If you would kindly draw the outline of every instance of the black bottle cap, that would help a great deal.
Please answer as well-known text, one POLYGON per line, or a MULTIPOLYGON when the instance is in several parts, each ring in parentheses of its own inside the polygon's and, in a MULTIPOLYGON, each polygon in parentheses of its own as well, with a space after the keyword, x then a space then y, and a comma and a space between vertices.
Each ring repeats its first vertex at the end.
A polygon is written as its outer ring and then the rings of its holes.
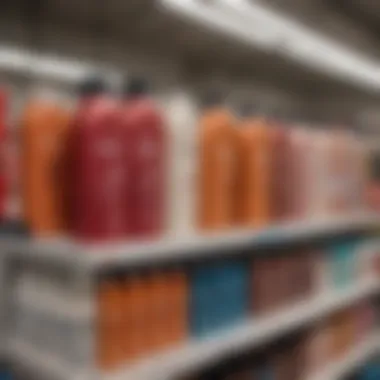
POLYGON ((80 96, 88 96, 97 95, 106 92, 107 90, 105 82, 99 77, 94 76, 85 79, 81 82, 79 83, 78 88, 78 92, 80 96))
POLYGON ((202 100, 202 104, 203 106, 208 108, 222 105, 224 102, 225 98, 222 91, 218 89, 212 89, 207 92, 204 95, 202 100))
POLYGON ((252 103, 242 103, 239 108, 239 113, 241 117, 246 118, 253 116, 255 114, 256 108, 252 103))
POLYGON ((136 78, 132 78, 125 83, 123 91, 124 96, 131 97, 137 96, 144 95, 148 94, 150 92, 149 85, 148 81, 143 78, 139 77, 134 77, 136 78))

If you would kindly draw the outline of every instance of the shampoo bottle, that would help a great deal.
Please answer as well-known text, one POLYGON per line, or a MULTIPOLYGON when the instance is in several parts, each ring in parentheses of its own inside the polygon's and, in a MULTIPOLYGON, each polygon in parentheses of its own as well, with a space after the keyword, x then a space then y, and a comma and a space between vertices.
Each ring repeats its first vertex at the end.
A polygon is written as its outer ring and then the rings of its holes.
POLYGON ((124 169, 128 177, 128 186, 127 193, 123 195, 128 198, 128 204, 124 210, 128 221, 126 232, 133 238, 143 238, 156 237, 163 233, 165 221, 166 182, 167 170, 166 164, 167 144, 167 133, 161 113, 149 94, 149 87, 145 79, 135 78, 125 86, 124 101, 122 108, 122 123, 125 134, 125 144, 127 148, 124 169))
POLYGON ((36 93, 27 105, 23 113, 22 124, 23 186, 24 214, 27 224, 32 234, 39 236, 48 236, 62 234, 67 228, 65 197, 66 175, 64 161, 64 154, 70 129, 70 116, 66 109, 61 106, 56 93, 45 91, 41 91, 36 93))
POLYGON ((217 94, 212 96, 208 99, 207 104, 200 121, 199 138, 200 173, 199 194, 199 225, 202 231, 217 230, 221 230, 233 227, 235 218, 236 180, 236 170, 237 158, 236 154, 237 142, 236 123, 235 119, 228 109, 223 106, 220 96, 217 94))
POLYGON ((121 124, 118 103, 107 94, 104 83, 98 77, 83 82, 80 86, 80 100, 75 114, 70 152, 72 179, 72 225, 74 234, 79 238, 90 241, 117 240, 124 236, 126 228, 126 217, 125 212, 127 199, 126 194, 126 174, 124 168, 126 150, 123 127, 121 124))

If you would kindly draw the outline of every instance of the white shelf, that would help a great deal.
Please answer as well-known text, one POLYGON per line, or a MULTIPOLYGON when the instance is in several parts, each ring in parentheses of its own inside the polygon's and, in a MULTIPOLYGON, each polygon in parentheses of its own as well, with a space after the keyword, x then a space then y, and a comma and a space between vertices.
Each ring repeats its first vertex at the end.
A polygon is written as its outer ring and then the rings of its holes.
POLYGON ((380 352, 380 333, 377 333, 366 338, 363 342, 356 346, 345 356, 340 360, 333 363, 317 373, 307 378, 307 380, 339 380, 350 374, 362 365, 375 354, 380 352))
POLYGON ((346 215, 340 218, 320 219, 308 222, 302 221, 281 224, 277 226, 256 230, 244 230, 200 236, 191 236, 186 238, 170 237, 156 241, 134 243, 132 242, 112 244, 100 244, 94 246, 78 243, 69 239, 29 240, 3 239, 2 244, 4 249, 11 253, 27 259, 51 262, 61 265, 72 265, 76 268, 83 268, 87 270, 95 270, 134 265, 155 263, 175 259, 179 259, 220 256, 223 251, 239 250, 248 248, 252 250, 261 248, 294 243, 301 240, 342 233, 369 227, 374 227, 380 224, 380 217, 366 213, 359 213, 354 215, 346 215))
POLYGON ((103 376, 101 380, 148 380, 153 378, 162 380, 175 379, 178 375, 187 373, 192 370, 217 362, 232 353, 243 351, 248 348, 258 347, 273 340, 286 333, 324 316, 329 313, 349 305, 376 292, 379 288, 378 283, 374 281, 367 281, 349 288, 349 289, 327 295, 323 295, 307 301, 302 302, 292 307, 261 319, 247 322, 234 329, 204 341, 197 341, 175 349, 165 354, 140 363, 134 368, 117 373, 103 376))
POLYGON ((91 373, 84 376, 82 370, 80 376, 69 366, 65 365, 47 354, 36 351, 32 346, 19 341, 11 343, 12 357, 21 363, 30 363, 31 368, 36 368, 43 373, 55 373, 55 378, 65 380, 89 379, 114 380, 167 380, 176 379, 178 375, 186 374, 192 370, 204 367, 245 349, 258 347, 275 339, 288 332, 312 322, 330 313, 345 307, 361 299, 372 295, 380 288, 377 281, 369 279, 346 289, 314 297, 310 300, 306 300, 286 309, 259 319, 245 322, 239 326, 222 333, 216 334, 204 340, 195 340, 148 359, 143 359, 134 365, 119 371, 108 374, 91 373))
POLYGON ((60 380, 93 380, 84 374, 69 367, 52 355, 48 353, 43 353, 36 350, 31 345, 16 338, 11 341, 10 346, 10 357, 13 362, 17 364, 17 367, 20 367, 30 373, 37 375, 40 380, 49 380, 53 379, 60 380))

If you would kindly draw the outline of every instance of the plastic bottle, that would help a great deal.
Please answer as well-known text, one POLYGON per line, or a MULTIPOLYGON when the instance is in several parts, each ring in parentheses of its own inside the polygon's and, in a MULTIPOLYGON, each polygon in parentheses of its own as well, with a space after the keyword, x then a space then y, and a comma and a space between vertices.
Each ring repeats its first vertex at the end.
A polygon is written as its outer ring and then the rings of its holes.
POLYGON ((49 236, 63 233, 67 228, 67 219, 65 213, 65 198, 66 184, 65 169, 63 163, 67 140, 70 129, 70 116, 66 109, 61 107, 53 92, 38 92, 28 103, 24 111, 22 119, 22 151, 24 216, 32 234, 39 236, 49 236))
POLYGON ((223 106, 220 94, 214 94, 207 100, 206 107, 200 121, 200 137, 199 141, 200 147, 199 154, 200 158, 199 225, 201 230, 218 230, 230 228, 234 225, 235 214, 236 210, 236 172, 237 158, 236 154, 237 144, 236 122, 232 114, 223 106))
POLYGON ((122 124, 126 133, 125 144, 128 148, 125 160, 125 169, 128 174, 128 188, 127 192, 128 204, 124 211, 128 220, 127 233, 133 237, 154 237, 163 233, 165 220, 166 175, 167 133, 164 126, 163 120, 157 107, 149 96, 148 84, 143 79, 135 78, 126 85, 124 93, 124 103, 122 107, 122 124))
POLYGON ((181 235, 194 233, 196 226, 196 198, 198 174, 198 140, 197 125, 199 116, 199 112, 194 100, 191 95, 182 91, 178 91, 171 94, 169 99, 165 102, 165 113, 168 131, 168 155, 167 155, 169 171, 168 180, 167 204, 169 209, 168 214, 168 232, 176 235, 181 234, 181 235))
POLYGON ((291 188, 291 168, 290 131, 285 126, 277 125, 273 128, 272 135, 273 141, 272 149, 273 153, 272 158, 272 178, 271 185, 272 189, 271 194, 272 200, 273 220, 278 223, 288 220, 291 215, 291 195, 292 197, 291 188))
POLYGON ((270 131, 267 124, 263 118, 253 117, 252 116, 247 119, 243 120, 238 130, 239 142, 239 171, 237 189, 239 194, 237 197, 237 217, 239 222, 242 226, 257 227, 262 227, 269 223, 271 214, 270 203, 270 189, 271 167, 270 163, 271 155, 271 142, 270 131))
POLYGON ((349 160, 350 156, 349 145, 349 137, 346 131, 336 128, 330 133, 329 147, 327 155, 328 165, 328 174, 329 178, 327 210, 328 214, 333 217, 339 215, 347 210, 349 206, 349 189, 351 186, 350 169, 350 164, 349 160))
POLYGON ((369 153, 370 151, 368 147, 358 136, 351 136, 350 143, 351 160, 352 164, 350 166, 350 175, 351 183, 348 189, 349 207, 347 211, 352 213, 363 212, 365 209, 365 200, 367 187, 369 183, 370 174, 369 169, 369 153))
POLYGON ((8 105, 8 93, 3 89, 0 93, 0 158, 1 162, 0 171, 0 220, 4 221, 5 214, 5 210, 7 194, 9 188, 6 163, 7 165, 7 160, 6 156, 7 152, 6 142, 7 136, 7 127, 8 105))
POLYGON ((290 146, 289 150, 290 158, 290 167, 289 171, 290 181, 289 197, 290 195, 289 206, 289 217, 292 219, 305 219, 311 215, 311 192, 312 176, 316 174, 311 169, 311 162, 312 158, 310 146, 311 146, 311 142, 310 133, 306 127, 302 127, 296 126, 290 131, 289 142, 290 146))
POLYGON ((124 131, 120 121, 120 110, 117 102, 108 95, 104 84, 100 79, 95 78, 84 81, 79 87, 80 99, 74 120, 72 142, 70 155, 71 159, 72 185, 73 209, 72 222, 74 234, 78 237, 90 241, 113 240, 121 239, 125 235, 126 225, 126 217, 125 212, 127 199, 126 192, 125 154, 126 150, 124 131))
POLYGON ((311 167, 310 171, 314 173, 310 178, 311 183, 309 188, 311 192, 310 197, 310 216, 313 220, 321 217, 325 217, 329 215, 329 196, 331 181, 329 170, 329 162, 331 147, 331 139, 328 131, 315 131, 311 132, 311 145, 310 149, 311 161, 310 163, 311 167))

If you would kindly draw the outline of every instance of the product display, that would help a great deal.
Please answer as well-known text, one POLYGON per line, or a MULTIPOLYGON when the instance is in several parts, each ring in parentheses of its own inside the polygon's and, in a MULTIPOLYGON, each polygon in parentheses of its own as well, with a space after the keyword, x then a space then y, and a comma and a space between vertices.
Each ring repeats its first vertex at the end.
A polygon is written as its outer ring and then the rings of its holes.
MULTIPOLYGON (((361 310, 362 306, 358 305, 351 309, 345 310, 322 321, 316 326, 310 328, 305 332, 301 332, 280 340, 264 349, 245 354, 216 366, 193 378, 193 380, 228 380, 232 379, 241 380, 302 380, 326 367, 339 357, 341 357, 351 349, 371 334, 375 327, 373 323, 368 325, 366 329, 360 332, 360 338, 357 334, 358 318, 356 312, 361 310)), ((368 303, 369 308, 373 309, 373 305, 368 303)), ((363 370, 363 374, 368 372, 363 370)))
MULTIPOLYGON (((358 273, 348 270, 361 254, 360 246, 356 238, 355 243, 341 241, 325 247, 323 251, 310 251, 268 252, 264 257, 234 259, 230 258, 206 261, 201 260, 179 266, 132 269, 101 275, 97 283, 95 317, 95 330, 89 329, 86 323, 89 317, 88 305, 85 301, 86 294, 68 286, 68 277, 64 274, 57 278, 51 274, 47 268, 24 268, 24 275, 18 277, 15 288, 14 333, 17 338, 76 365, 86 360, 95 360, 93 351, 85 351, 91 335, 96 342, 96 361, 98 368, 105 372, 133 364, 154 354, 159 354, 191 342, 206 342, 210 339, 232 331, 245 322, 261 324, 267 318, 274 318, 282 312, 327 294, 336 294, 344 288, 359 286, 375 274, 376 255, 367 255, 366 272, 358 273), (335 258, 336 251, 344 257, 335 258)), ((374 326, 376 317, 372 303, 364 299, 346 311, 341 311, 310 328, 310 334, 305 341, 309 349, 302 348, 304 365, 312 371, 333 358, 340 358, 351 344, 363 340, 374 326)), ((279 353, 278 359, 282 366, 289 362, 279 353)))
POLYGON ((172 0, 114 1, 8 0, 1 9, 0 78, 0 380, 380 380, 380 295, 380 170, 379 127, 380 61, 378 52, 380 7, 372 1, 269 0, 172 0))
MULTIPOLYGON (((101 280, 98 287, 97 331, 98 337, 98 361, 100 368, 107 370, 169 348, 192 339, 201 340, 230 330, 247 320, 260 320, 303 301, 316 297, 324 292, 335 292, 370 278, 375 272, 373 256, 368 256, 367 272, 362 274, 351 271, 360 254, 358 240, 351 242, 339 242, 325 248, 325 252, 310 252, 306 251, 273 253, 267 257, 251 259, 233 259, 202 261, 178 268, 166 268, 126 273, 107 277, 101 280), (319 278, 322 273, 317 260, 324 260, 324 274, 329 280, 319 278), (325 280, 324 290, 318 285, 325 280)), ((366 300, 351 309, 338 314, 313 328, 307 341, 310 348, 305 352, 305 364, 312 370, 328 359, 341 357, 351 343, 363 339, 374 324, 375 318, 372 305, 366 300)))
POLYGON ((196 104, 198 99, 183 91, 173 92, 160 103, 150 94, 148 82, 142 78, 131 78, 125 85, 122 95, 108 89, 104 79, 94 77, 83 81, 79 86, 78 97, 72 111, 67 110, 62 100, 50 92, 32 94, 23 112, 21 126, 21 141, 15 141, 22 164, 20 179, 14 178, 15 174, 10 172, 7 219, 25 222, 33 236, 56 236, 69 235, 90 243, 132 241, 163 237, 172 238, 180 236, 249 228, 258 229, 286 222, 355 215, 366 210, 369 164, 367 151, 361 140, 350 132, 333 127, 327 131, 316 131, 307 125, 286 124, 269 116, 250 114, 238 116, 233 108, 223 101, 223 93, 213 92, 205 101, 201 108, 196 104), (22 188, 23 211, 21 215, 13 209, 19 186, 16 182, 21 182, 22 188))
POLYGON ((113 280, 105 280, 100 283, 98 291, 98 364, 104 370, 111 369, 179 343, 187 339, 189 333, 188 328, 188 280, 186 274, 180 270, 174 269, 141 274, 132 274, 113 280))

